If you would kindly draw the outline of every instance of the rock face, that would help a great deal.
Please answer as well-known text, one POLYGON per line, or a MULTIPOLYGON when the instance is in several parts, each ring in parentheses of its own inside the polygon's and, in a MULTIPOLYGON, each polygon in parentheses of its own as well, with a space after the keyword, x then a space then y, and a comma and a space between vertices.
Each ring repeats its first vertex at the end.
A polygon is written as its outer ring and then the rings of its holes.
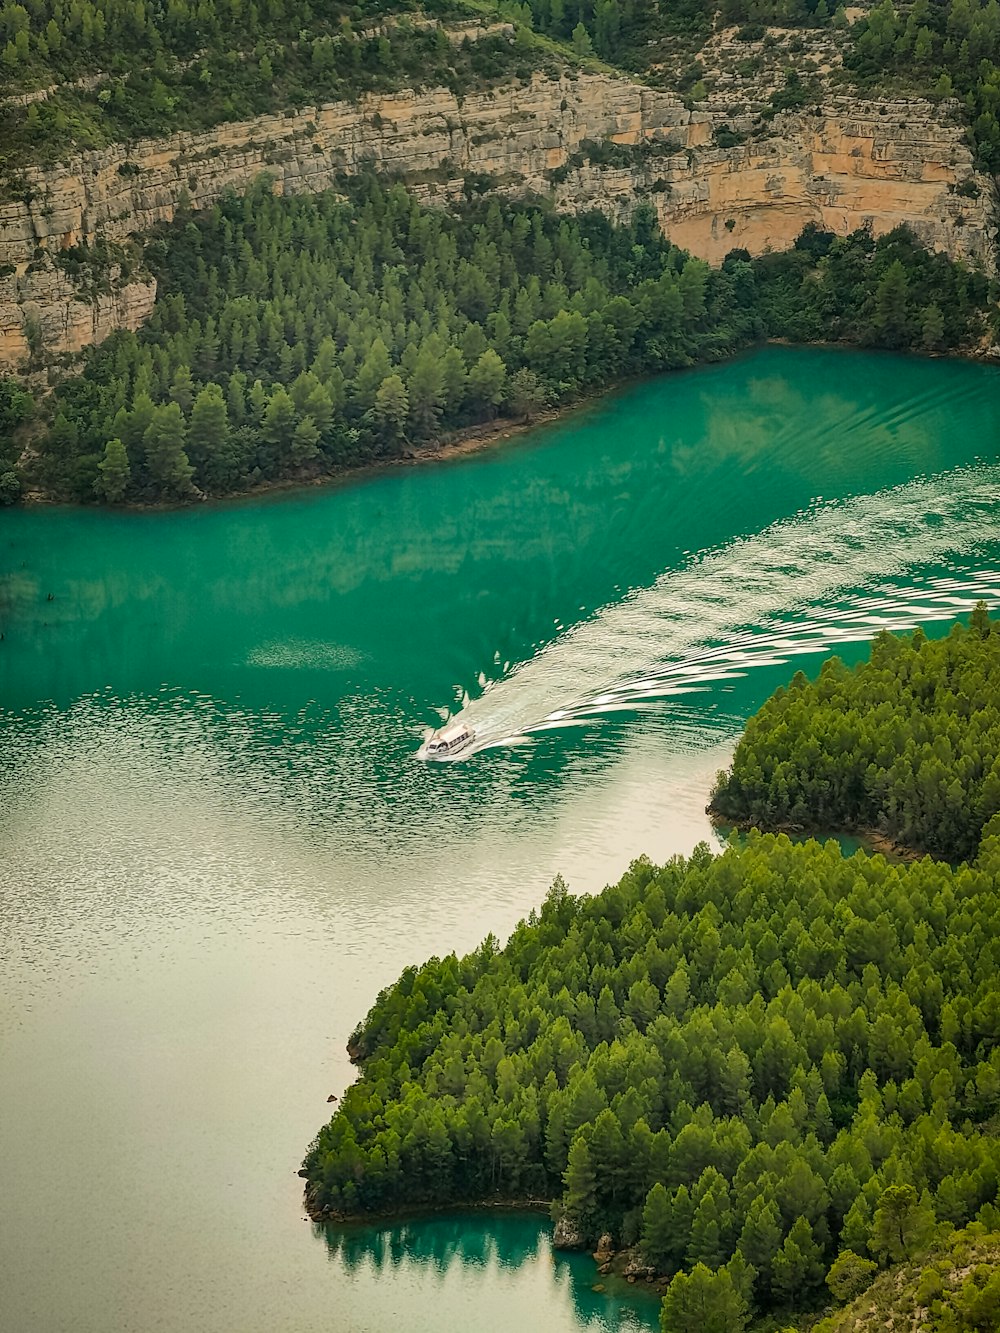
POLYGON ((899 102, 878 105, 841 99, 828 104, 820 115, 788 114, 775 118, 771 137, 754 139, 729 150, 711 149, 698 153, 687 173, 680 173, 659 210, 662 224, 676 243, 715 263, 736 246, 755 254, 787 248, 809 221, 841 236, 868 224, 877 236, 904 222, 930 247, 976 266, 991 266, 991 225, 988 203, 993 183, 973 172, 971 156, 957 124, 944 124, 929 103, 899 102), (965 181, 978 197, 958 195, 954 188, 965 181))
POLYGON ((156 292, 151 280, 109 281, 96 299, 79 293, 50 257, 80 243, 118 242, 171 218, 183 198, 199 208, 269 172, 279 193, 307 193, 331 188, 339 173, 371 167, 402 176, 426 203, 460 198, 467 175, 490 176, 489 188, 511 195, 541 194, 572 211, 596 207, 623 218, 641 201, 655 205, 663 229, 679 244, 713 263, 740 245, 754 253, 786 247, 810 220, 841 234, 867 224, 878 234, 906 221, 928 245, 975 264, 989 264, 988 181, 975 175, 955 114, 921 101, 876 104, 830 99, 821 114, 788 113, 748 126, 746 140, 731 149, 714 146, 714 129, 725 119, 720 111, 688 111, 677 98, 619 77, 563 74, 459 99, 447 90, 373 97, 220 126, 211 131, 79 154, 64 166, 30 170, 20 181, 3 183, 7 202, 0 204, 0 369, 22 366, 33 339, 49 354, 73 352, 121 327, 134 328, 147 316, 156 292), (608 167, 586 161, 586 141, 610 141, 635 148, 627 165, 608 167), (979 197, 957 195, 956 186, 971 179, 979 197), (663 155, 666 141, 678 151, 663 155))
POLYGON ((50 263, 32 264, 23 274, 10 273, 0 279, 0 370, 22 368, 31 348, 48 353, 73 354, 121 329, 137 329, 150 315, 155 301, 156 281, 150 276, 121 281, 113 269, 108 279, 107 290, 84 296, 66 275, 50 263))
POLYGON ((584 1249, 586 1243, 584 1235, 580 1232, 575 1223, 562 1213, 555 1225, 553 1236, 553 1245, 555 1249, 572 1250, 584 1249))

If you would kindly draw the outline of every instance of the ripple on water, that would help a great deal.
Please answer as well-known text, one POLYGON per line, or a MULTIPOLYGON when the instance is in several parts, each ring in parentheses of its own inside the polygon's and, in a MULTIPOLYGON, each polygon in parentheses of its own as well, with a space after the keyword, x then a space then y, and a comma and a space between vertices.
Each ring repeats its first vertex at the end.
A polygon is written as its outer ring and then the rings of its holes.
POLYGON ((690 691, 693 683, 711 684, 734 679, 753 667, 779 666, 794 656, 867 640, 880 629, 899 630, 949 618, 981 598, 992 608, 1000 604, 1000 569, 969 566, 951 577, 934 572, 904 581, 897 576, 935 562, 972 553, 995 539, 1000 467, 981 466, 954 471, 877 494, 825 505, 701 556, 595 614, 485 690, 482 697, 462 708, 460 718, 476 727, 478 749, 506 743, 514 735, 548 729, 690 691))

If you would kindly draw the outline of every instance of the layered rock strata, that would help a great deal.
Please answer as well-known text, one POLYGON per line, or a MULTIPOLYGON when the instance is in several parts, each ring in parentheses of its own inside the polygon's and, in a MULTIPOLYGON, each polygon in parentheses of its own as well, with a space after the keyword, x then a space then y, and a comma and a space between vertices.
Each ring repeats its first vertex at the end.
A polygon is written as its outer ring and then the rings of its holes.
POLYGON ((783 113, 769 123, 747 117, 745 125, 717 110, 690 111, 675 97, 623 79, 592 73, 535 78, 528 84, 459 98, 446 90, 375 97, 219 126, 215 130, 79 154, 64 166, 29 171, 0 207, 0 370, 23 367, 31 345, 49 355, 79 350, 119 327, 136 328, 148 314, 156 291, 150 280, 108 281, 104 293, 92 298, 77 290, 51 257, 61 249, 123 240, 172 218, 182 199, 203 208, 229 190, 243 190, 262 172, 270 173, 276 190, 289 194, 321 191, 335 185, 338 174, 371 167, 403 178, 427 203, 460 197, 470 175, 505 195, 543 195, 569 211, 597 208, 623 218, 641 201, 654 205, 664 230, 679 244, 714 263, 736 246, 755 252, 786 247, 809 221, 841 234, 867 224, 878 234, 906 221, 929 246, 976 265, 990 265, 989 181, 975 176, 961 126, 952 111, 923 102, 860 103, 846 99, 829 99, 820 113, 783 113), (633 149, 625 165, 603 166, 587 160, 587 142, 609 141, 633 149), (744 140, 732 147, 717 147, 714 133, 724 120, 744 140))

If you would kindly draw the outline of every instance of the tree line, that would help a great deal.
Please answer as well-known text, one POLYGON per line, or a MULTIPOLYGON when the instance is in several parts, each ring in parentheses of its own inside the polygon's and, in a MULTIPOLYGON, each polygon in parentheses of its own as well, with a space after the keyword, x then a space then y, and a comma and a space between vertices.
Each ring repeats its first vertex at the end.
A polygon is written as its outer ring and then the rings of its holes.
POLYGON ((755 1314, 788 1314, 855 1297, 881 1268, 920 1255, 955 1226, 1000 1227, 1000 1143, 988 1128, 1000 1109, 999 832, 983 841, 979 862, 957 868, 928 860, 900 866, 860 852, 847 858, 835 842, 793 845, 785 835, 758 834, 714 857, 704 846, 659 868, 639 859, 619 882, 598 895, 573 898, 559 881, 503 948, 491 937, 472 955, 429 960, 382 993, 350 1042, 362 1073, 306 1155, 307 1199, 312 1215, 352 1215, 490 1198, 551 1197, 568 1227, 590 1246, 606 1231, 670 1280, 662 1313, 666 1333, 740 1333, 755 1314))
POLYGON ((756 259, 736 250, 717 271, 669 243, 646 206, 622 225, 595 213, 571 218, 536 205, 474 198, 453 213, 423 207, 401 186, 363 175, 324 195, 278 198, 265 180, 243 197, 231 196, 201 213, 188 211, 147 241, 144 260, 159 280, 154 314, 138 333, 119 333, 87 354, 82 375, 59 384, 29 453, 23 483, 69 499, 154 500, 225 494, 284 478, 304 477, 394 455, 501 413, 521 419, 633 375, 719 359, 761 337, 830 338, 895 347, 950 347, 968 340, 980 327, 988 293, 985 278, 922 248, 902 227, 876 241, 865 231, 842 240, 808 227, 790 254, 756 259))
POLYGON ((814 683, 798 672, 787 688, 779 688, 748 723, 729 772, 720 774, 709 808, 721 818, 744 825, 878 831, 899 842, 956 861, 975 857, 985 827, 1000 809, 1000 622, 990 622, 984 602, 977 604, 967 628, 957 622, 945 639, 929 640, 919 628, 907 639, 880 632, 872 644, 870 659, 850 671, 836 656, 826 662, 814 683))

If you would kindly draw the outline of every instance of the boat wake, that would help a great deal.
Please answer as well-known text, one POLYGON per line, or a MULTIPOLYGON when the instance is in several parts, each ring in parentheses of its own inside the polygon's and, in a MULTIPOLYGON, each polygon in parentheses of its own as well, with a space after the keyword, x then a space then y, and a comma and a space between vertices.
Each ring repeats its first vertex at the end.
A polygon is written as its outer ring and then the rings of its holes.
POLYGON ((957 615, 982 597, 992 608, 1000 604, 1000 565, 979 568, 979 560, 1000 561, 998 514, 1000 467, 983 466, 952 471, 865 496, 820 504, 751 536, 704 553, 583 621, 498 680, 487 683, 482 696, 465 704, 453 719, 475 728, 476 741, 460 758, 485 748, 513 744, 544 730, 589 724, 595 717, 660 705, 670 698, 710 690, 751 670, 871 637, 881 629, 899 630, 957 615))

